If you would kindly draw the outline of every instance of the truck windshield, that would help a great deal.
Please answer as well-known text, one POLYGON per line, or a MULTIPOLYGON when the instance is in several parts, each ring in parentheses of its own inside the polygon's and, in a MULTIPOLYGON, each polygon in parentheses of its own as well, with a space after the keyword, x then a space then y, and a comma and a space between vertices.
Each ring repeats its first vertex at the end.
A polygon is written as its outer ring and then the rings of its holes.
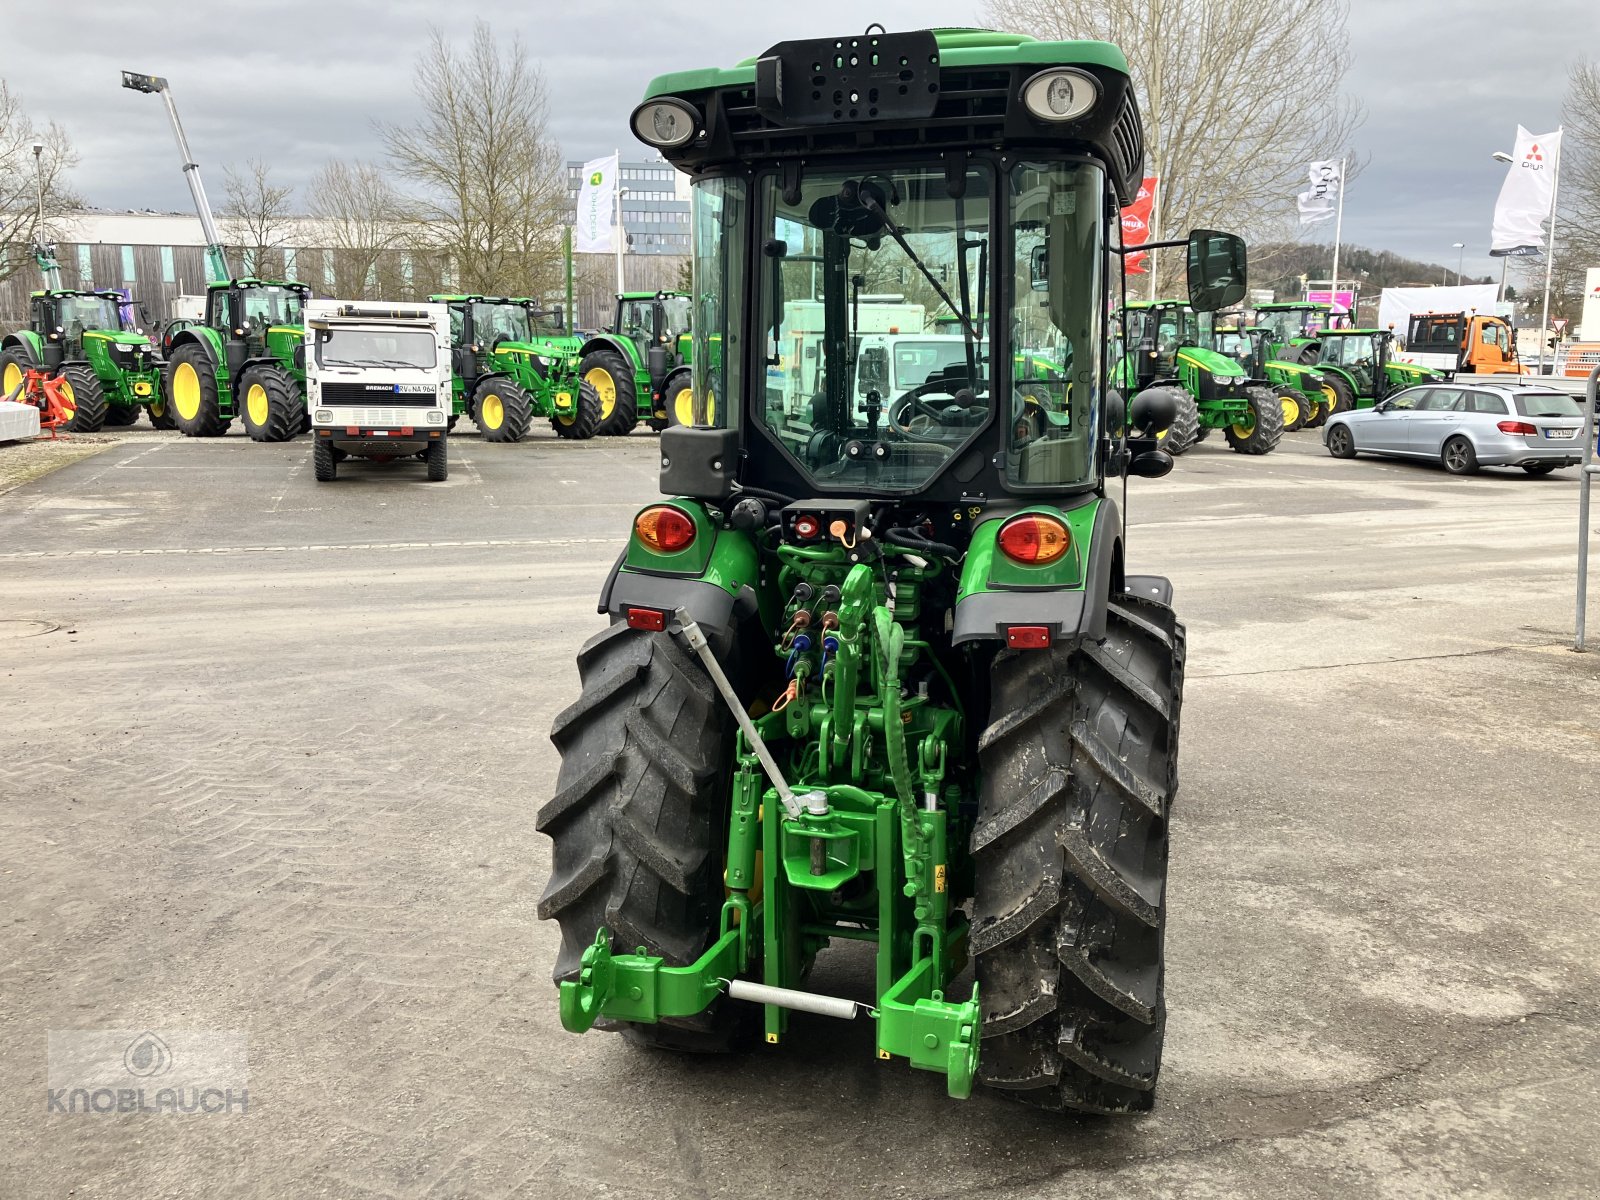
POLYGON ((475 302, 471 305, 473 334, 475 342, 489 349, 498 341, 528 342, 532 341, 527 309, 519 303, 503 303, 475 302))
POLYGON ((112 298, 96 296, 62 296, 57 299, 58 309, 57 322, 65 331, 69 338, 80 336, 85 330, 106 331, 118 331, 124 328, 118 302, 112 298))
POLYGON ((432 369, 437 364, 435 338, 431 333, 421 330, 385 328, 380 329, 336 328, 317 331, 316 339, 317 361, 324 366, 347 366, 362 367, 379 366, 423 369, 432 369))

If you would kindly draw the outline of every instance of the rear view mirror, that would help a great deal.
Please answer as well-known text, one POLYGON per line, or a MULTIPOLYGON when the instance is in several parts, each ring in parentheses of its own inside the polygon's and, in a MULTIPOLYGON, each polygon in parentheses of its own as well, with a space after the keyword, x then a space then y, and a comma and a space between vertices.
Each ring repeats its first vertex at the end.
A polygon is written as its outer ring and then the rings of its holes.
POLYGON ((858 367, 858 381, 861 389, 884 389, 888 383, 888 369, 887 350, 883 347, 865 347, 860 352, 858 367))
POLYGON ((1040 244, 1032 249, 1030 256, 1030 288, 1035 291, 1047 291, 1049 286, 1047 262, 1048 258, 1048 245, 1040 244))
POLYGON ((1236 235, 1203 229, 1191 231, 1188 241, 1187 278, 1191 308, 1197 312, 1214 311, 1235 305, 1243 299, 1247 284, 1247 251, 1244 241, 1236 235))

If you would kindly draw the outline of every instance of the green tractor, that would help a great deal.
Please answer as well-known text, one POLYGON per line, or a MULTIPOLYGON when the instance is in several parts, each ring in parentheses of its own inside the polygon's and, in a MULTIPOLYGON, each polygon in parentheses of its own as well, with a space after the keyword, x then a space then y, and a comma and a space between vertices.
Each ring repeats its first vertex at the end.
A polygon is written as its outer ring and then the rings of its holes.
MULTIPOLYGON (((696 305, 691 420, 661 434, 661 500, 642 509, 599 601, 610 622, 578 655, 581 696, 554 721, 560 776, 536 823, 554 844, 540 915, 561 925, 554 974, 566 1029, 610 1029, 641 1045, 707 1053, 782 1044, 794 1012, 866 1021, 875 1057, 938 1073, 956 1098, 980 1083, 1039 1109, 1121 1113, 1151 1108, 1161 1054, 1168 819, 1175 794, 1185 638, 1166 579, 1126 573, 1125 525, 1110 492, 1127 473, 1158 478, 1173 467, 1155 436, 1175 414, 1170 388, 1128 398, 1112 390, 1107 265, 1118 244, 1119 210, 1140 187, 1142 128, 1123 54, 1105 42, 1043 42, 988 30, 940 30, 782 43, 741 66, 661 76, 632 115, 634 132, 692 178, 696 305), (908 386, 861 385, 859 280, 903 274, 960 316, 961 353, 908 386), (821 363, 816 391, 799 407, 767 382, 780 349, 804 337, 821 363), (870 984, 825 995, 811 968, 837 942, 871 954, 870 984), (1025 345, 1044 345, 1073 371, 1017 387, 1025 345), (787 298, 784 265, 817 278, 806 305, 787 298)), ((1245 286, 1245 245, 1233 235, 1197 230, 1187 245, 1192 304, 1208 310, 1239 302, 1245 286)))
POLYGON ((693 298, 679 292, 619 293, 615 321, 610 331, 590 337, 581 347, 580 373, 584 387, 593 392, 602 414, 599 433, 625 436, 642 420, 658 432, 671 424, 685 424, 693 406, 690 391, 690 314, 693 298))
POLYGON ((1281 440, 1286 418, 1284 399, 1264 381, 1253 381, 1238 361, 1214 349, 1210 313, 1197 313, 1181 299, 1128 303, 1121 316, 1124 352, 1120 353, 1116 384, 1125 390, 1163 389, 1170 393, 1178 415, 1162 439, 1163 449, 1174 455, 1182 454, 1220 427, 1231 450, 1255 456, 1271 452, 1281 440))
POLYGON ((1369 408, 1393 392, 1413 384, 1446 381, 1447 375, 1432 368, 1393 360, 1391 356, 1394 337, 1392 331, 1373 329, 1322 330, 1318 340, 1309 347, 1314 353, 1313 362, 1338 397, 1329 413, 1369 408))
POLYGON ((1279 395, 1284 411, 1284 431, 1288 432, 1317 427, 1323 423, 1337 395, 1321 373, 1301 363, 1275 359, 1270 356, 1270 331, 1263 327, 1244 327, 1219 324, 1213 330, 1214 348, 1239 362, 1254 381, 1263 381, 1279 395))
POLYGON ((582 391, 577 377, 578 350, 583 340, 561 333, 560 310, 544 311, 532 299, 461 295, 433 295, 428 299, 448 306, 451 329, 453 380, 452 429, 461 415, 470 416, 488 442, 518 442, 525 436, 535 415, 548 418, 559 437, 581 440, 594 436, 602 423, 599 399, 582 391))
POLYGON ((191 438, 224 436, 237 417, 253 441, 278 442, 292 439, 308 428, 305 393, 303 306, 310 290, 300 283, 241 278, 208 283, 204 318, 198 323, 175 323, 163 334, 163 356, 167 362, 162 381, 162 396, 179 431, 191 438))
POLYGON ((19 395, 27 370, 40 369, 61 379, 63 402, 73 413, 62 429, 73 432, 94 432, 104 427, 127 427, 137 422, 142 406, 148 409, 153 427, 172 428, 159 388, 160 365, 149 339, 122 316, 123 296, 117 292, 53 288, 31 293, 29 326, 0 338, 0 398, 19 395))
POLYGON ((1254 327, 1267 329, 1267 354, 1275 360, 1298 361, 1298 349, 1316 341, 1319 332, 1332 324, 1332 308, 1326 304, 1299 301, 1261 304, 1255 307, 1256 317, 1254 327))

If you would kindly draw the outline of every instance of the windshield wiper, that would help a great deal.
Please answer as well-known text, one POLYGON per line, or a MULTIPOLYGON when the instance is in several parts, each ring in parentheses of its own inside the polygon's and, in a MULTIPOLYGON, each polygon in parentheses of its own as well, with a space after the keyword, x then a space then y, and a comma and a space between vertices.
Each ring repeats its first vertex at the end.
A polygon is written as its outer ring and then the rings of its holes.
POLYGON ((965 334, 970 341, 976 341, 976 334, 967 314, 954 300, 908 243, 902 231, 872 194, 861 187, 857 193, 858 202, 876 215, 899 246, 961 323, 965 334))

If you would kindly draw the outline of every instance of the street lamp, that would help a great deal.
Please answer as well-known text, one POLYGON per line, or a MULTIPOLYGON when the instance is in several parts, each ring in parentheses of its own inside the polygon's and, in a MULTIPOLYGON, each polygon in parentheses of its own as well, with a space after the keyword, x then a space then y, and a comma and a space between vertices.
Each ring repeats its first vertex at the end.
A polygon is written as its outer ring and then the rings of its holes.
POLYGON ((1457 286, 1460 286, 1462 282, 1462 270, 1464 258, 1464 254, 1465 242, 1452 243, 1452 248, 1458 248, 1458 259, 1457 286))
MULTIPOLYGON (((620 181, 617 189, 616 212, 616 256, 617 290, 619 296, 624 290, 624 259, 626 235, 623 219, 623 197, 630 194, 630 190, 620 186, 620 181)), ((619 155, 617 168, 620 176, 621 168, 619 155)))
MULTIPOLYGON (((1502 256, 1502 272, 1497 295, 1497 303, 1504 303, 1506 276, 1508 260, 1507 256, 1502 256)), ((1492 152, 1491 158, 1495 161, 1510 165, 1513 161, 1512 155, 1502 151, 1492 152)), ((1513 327, 1515 322, 1513 317, 1513 327)))

